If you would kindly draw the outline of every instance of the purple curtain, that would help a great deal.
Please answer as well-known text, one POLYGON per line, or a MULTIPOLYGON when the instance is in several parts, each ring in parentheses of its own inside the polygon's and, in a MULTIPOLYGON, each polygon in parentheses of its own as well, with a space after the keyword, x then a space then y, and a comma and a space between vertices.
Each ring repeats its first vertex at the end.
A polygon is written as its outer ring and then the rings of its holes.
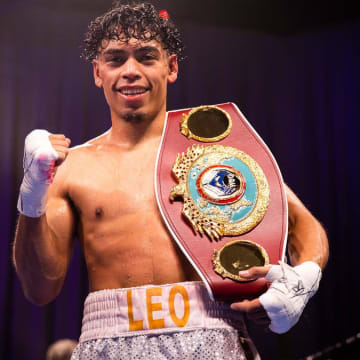
MULTIPOLYGON (((249 324, 251 333, 264 359, 298 359, 359 332, 359 291, 357 269, 360 246, 357 229, 359 192, 360 76, 360 23, 356 22, 304 31, 290 35, 278 35, 232 27, 180 23, 185 40, 187 57, 180 65, 179 81, 169 87, 168 108, 173 109, 232 101, 237 104, 269 146, 277 159, 285 180, 327 229, 331 248, 331 256, 318 293, 309 304, 299 324, 286 335, 277 336, 249 324)), ((22 175, 22 155, 24 138, 33 128, 45 128, 52 132, 65 133, 75 146, 105 131, 110 127, 109 113, 102 92, 93 85, 91 66, 79 60, 79 47, 88 22, 94 15, 91 10, 77 9, 71 12, 31 5, 36 2, 24 1, 0 6, 0 167, 1 173, 0 306, 0 358, 7 360, 24 359, 35 360, 42 359, 48 345, 61 337, 79 338, 83 302, 87 292, 87 275, 81 253, 77 245, 63 290, 56 301, 44 307, 34 306, 25 299, 11 262, 11 250, 17 215, 16 202, 22 175)))

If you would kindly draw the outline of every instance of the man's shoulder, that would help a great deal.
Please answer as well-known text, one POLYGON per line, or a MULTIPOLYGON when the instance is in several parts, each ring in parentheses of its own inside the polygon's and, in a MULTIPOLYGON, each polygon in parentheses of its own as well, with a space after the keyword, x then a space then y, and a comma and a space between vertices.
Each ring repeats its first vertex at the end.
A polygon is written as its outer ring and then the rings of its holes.
POLYGON ((73 175, 77 173, 83 171, 83 167, 91 160, 91 156, 92 150, 97 146, 88 142, 87 142, 70 148, 66 158, 62 164, 58 167, 57 172, 57 177, 63 178, 64 177, 68 177, 68 174, 73 175))
POLYGON ((77 146, 70 148, 66 158, 62 164, 56 168, 56 171, 52 185, 52 187, 59 189, 59 191, 67 194, 71 186, 83 175, 88 171, 88 168, 91 168, 91 158, 89 150, 93 145, 85 143, 77 146))
POLYGON ((75 159, 79 157, 86 156, 90 155, 93 151, 97 150, 100 146, 104 144, 106 136, 108 132, 105 132, 105 133, 98 136, 83 143, 79 145, 74 146, 69 149, 69 155, 71 159, 75 159))
POLYGON ((69 148, 69 152, 68 154, 69 158, 76 158, 79 156, 86 155, 89 151, 97 145, 95 145, 89 142, 88 142, 69 148))

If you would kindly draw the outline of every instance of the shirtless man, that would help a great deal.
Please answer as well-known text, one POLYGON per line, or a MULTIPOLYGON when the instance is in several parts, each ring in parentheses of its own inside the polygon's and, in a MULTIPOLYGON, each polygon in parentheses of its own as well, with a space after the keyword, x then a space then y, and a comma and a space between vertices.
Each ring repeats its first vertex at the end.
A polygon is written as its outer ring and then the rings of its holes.
POLYGON ((155 200, 153 176, 156 155, 166 114, 167 84, 176 81, 182 46, 178 31, 167 17, 157 12, 151 5, 125 5, 108 12, 90 25, 85 44, 85 57, 92 62, 95 84, 103 90, 110 109, 112 126, 109 131, 81 146, 69 149, 70 140, 63 135, 54 135, 40 129, 29 134, 25 142, 25 176, 21 187, 18 206, 20 214, 14 245, 14 263, 26 296, 33 303, 44 305, 55 299, 62 287, 73 250, 75 235, 79 239, 87 264, 90 292, 85 304, 82 336, 72 359, 97 359, 100 353, 103 359, 131 359, 141 355, 148 359, 216 359, 218 351, 226 359, 258 358, 243 326, 243 313, 258 324, 269 326, 273 331, 284 332, 296 323, 308 299, 317 289, 321 271, 327 262, 328 251, 326 234, 318 222, 291 191, 287 189, 289 208, 289 251, 293 268, 288 265, 253 268, 241 276, 265 276, 272 284, 262 301, 258 299, 228 304, 210 302, 197 274, 174 243, 162 220, 155 200), (297 302, 291 300, 291 290, 282 290, 285 278, 291 284, 302 284, 305 290, 297 302), (276 296, 279 287, 284 296, 276 296))

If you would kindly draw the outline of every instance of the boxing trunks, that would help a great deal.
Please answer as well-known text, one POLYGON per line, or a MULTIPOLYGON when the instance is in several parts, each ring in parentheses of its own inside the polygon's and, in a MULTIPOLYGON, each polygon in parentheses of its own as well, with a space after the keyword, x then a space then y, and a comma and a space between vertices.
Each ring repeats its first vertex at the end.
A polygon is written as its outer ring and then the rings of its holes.
POLYGON ((71 360, 120 359, 157 359, 194 359, 198 360, 225 359, 229 360, 236 359, 246 360, 251 359, 260 359, 252 342, 248 337, 242 314, 232 310, 226 302, 212 302, 202 282, 186 282, 182 283, 154 286, 143 286, 134 288, 105 290, 90 293, 85 301, 82 331, 79 343, 72 356, 71 360))

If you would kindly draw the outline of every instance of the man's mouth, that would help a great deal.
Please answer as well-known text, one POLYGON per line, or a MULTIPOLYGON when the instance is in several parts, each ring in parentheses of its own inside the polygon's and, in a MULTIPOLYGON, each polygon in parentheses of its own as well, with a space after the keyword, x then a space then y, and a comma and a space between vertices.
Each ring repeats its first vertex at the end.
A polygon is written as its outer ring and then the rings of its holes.
POLYGON ((149 90, 147 88, 139 87, 123 87, 118 90, 122 95, 129 96, 134 96, 143 94, 149 90))

